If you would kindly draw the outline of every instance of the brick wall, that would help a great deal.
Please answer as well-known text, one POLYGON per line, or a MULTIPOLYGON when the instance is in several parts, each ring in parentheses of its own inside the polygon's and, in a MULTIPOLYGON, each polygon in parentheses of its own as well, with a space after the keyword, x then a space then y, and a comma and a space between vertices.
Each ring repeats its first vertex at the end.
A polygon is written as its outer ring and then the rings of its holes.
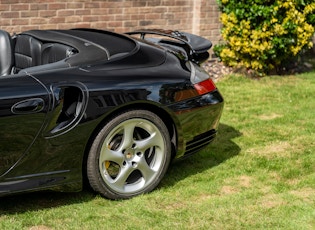
POLYGON ((215 0, 0 0, 0 29, 6 30, 11 33, 18 33, 22 31, 33 29, 63 29, 83 27, 105 29, 118 32, 126 32, 141 28, 157 28, 179 30, 190 32, 204 36, 216 43, 220 38, 220 28, 218 7, 215 0))

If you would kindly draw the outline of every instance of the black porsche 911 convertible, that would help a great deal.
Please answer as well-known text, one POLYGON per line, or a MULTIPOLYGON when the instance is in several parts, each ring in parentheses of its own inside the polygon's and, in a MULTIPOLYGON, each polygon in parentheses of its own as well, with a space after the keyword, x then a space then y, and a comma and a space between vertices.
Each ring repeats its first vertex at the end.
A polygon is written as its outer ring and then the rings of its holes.
POLYGON ((48 189, 58 191, 80 191, 86 179, 94 190, 109 199, 120 199, 129 198, 153 190, 159 183, 165 174, 172 160, 195 153, 212 141, 216 134, 223 107, 223 99, 220 93, 200 64, 207 60, 211 42, 201 37, 184 32, 156 30, 144 30, 121 34, 101 30, 87 29, 75 29, 71 30, 34 30, 11 36, 6 31, 0 30, 0 150, 0 196, 17 193, 48 189))

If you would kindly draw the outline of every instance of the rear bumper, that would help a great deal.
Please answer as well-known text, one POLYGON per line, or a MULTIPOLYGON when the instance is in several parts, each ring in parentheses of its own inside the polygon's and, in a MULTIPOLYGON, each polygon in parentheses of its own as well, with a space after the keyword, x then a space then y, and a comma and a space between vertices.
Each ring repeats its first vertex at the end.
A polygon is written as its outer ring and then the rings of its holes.
POLYGON ((169 106, 169 108, 177 114, 178 121, 177 128, 177 154, 175 158, 179 158, 185 155, 189 155, 194 153, 198 151, 204 147, 208 144, 214 139, 216 135, 219 122, 223 110, 224 104, 224 100, 222 96, 218 90, 213 91, 213 92, 197 97, 178 102, 169 106))

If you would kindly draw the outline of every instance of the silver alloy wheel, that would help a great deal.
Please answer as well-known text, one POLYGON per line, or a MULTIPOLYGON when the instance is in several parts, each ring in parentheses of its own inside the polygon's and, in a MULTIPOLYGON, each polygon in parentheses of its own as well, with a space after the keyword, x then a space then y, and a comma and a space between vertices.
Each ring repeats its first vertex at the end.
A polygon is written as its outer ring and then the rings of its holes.
POLYGON ((134 193, 151 183, 157 175, 157 172, 163 163, 165 156, 165 151, 164 138, 156 126, 151 122, 147 120, 138 118, 129 120, 123 122, 108 134, 102 146, 99 161, 99 169, 105 183, 113 190, 119 193, 134 193))
POLYGON ((99 131, 92 144, 87 161, 87 177, 92 188, 103 196, 112 199, 126 199, 140 194, 149 192, 157 186, 165 174, 171 160, 171 142, 169 133, 166 126, 159 116, 147 110, 129 110, 118 115, 106 123, 103 128, 99 131))

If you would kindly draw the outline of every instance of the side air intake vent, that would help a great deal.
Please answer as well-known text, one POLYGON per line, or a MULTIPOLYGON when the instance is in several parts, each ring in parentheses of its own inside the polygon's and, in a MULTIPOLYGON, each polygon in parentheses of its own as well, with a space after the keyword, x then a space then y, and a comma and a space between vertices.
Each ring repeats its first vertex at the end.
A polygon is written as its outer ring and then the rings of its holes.
POLYGON ((53 137, 64 133, 70 130, 78 124, 83 116, 85 111, 86 107, 87 96, 85 90, 82 90, 80 86, 76 86, 63 86, 55 87, 51 90, 54 92, 54 107, 52 112, 51 119, 47 128, 48 131, 47 136, 53 137))

